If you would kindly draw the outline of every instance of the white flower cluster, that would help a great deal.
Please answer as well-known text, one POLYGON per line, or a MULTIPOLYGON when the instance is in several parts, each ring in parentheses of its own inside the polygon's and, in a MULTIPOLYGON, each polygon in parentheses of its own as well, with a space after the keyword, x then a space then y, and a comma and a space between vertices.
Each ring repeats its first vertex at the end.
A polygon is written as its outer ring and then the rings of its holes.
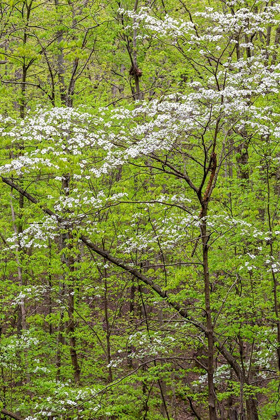
POLYGON ((53 384, 52 395, 42 397, 34 406, 35 415, 38 420, 44 419, 48 416, 56 416, 61 419, 61 415, 67 415, 68 417, 70 412, 79 413, 79 418, 84 418, 83 411, 83 402, 87 402, 87 407, 90 403, 90 409, 94 412, 100 408, 99 402, 94 400, 94 397, 97 391, 91 387, 76 388, 72 388, 70 384, 57 383, 53 384))
POLYGON ((29 248, 33 246, 35 248, 48 248, 48 239, 55 239, 59 234, 57 230, 57 222, 51 217, 45 217, 41 223, 35 222, 21 232, 19 233, 15 233, 10 237, 6 240, 9 244, 9 248, 3 249, 6 251, 21 248, 29 248))
POLYGON ((187 22, 181 19, 173 19, 170 15, 165 15, 164 19, 160 20, 154 17, 150 14, 149 8, 143 6, 137 13, 133 11, 126 10, 121 7, 118 11, 120 15, 126 15, 132 19, 133 19, 133 23, 132 27, 135 29, 139 28, 141 22, 145 28, 154 32, 158 32, 160 34, 164 36, 170 36, 170 35, 174 37, 183 36, 188 33, 192 33, 194 29, 194 24, 191 22, 187 22))
POLYGON ((17 305, 22 304, 23 300, 27 299, 31 299, 35 301, 40 301, 43 295, 47 291, 45 287, 43 286, 37 285, 39 286, 35 286, 29 285, 31 286, 24 286, 18 295, 13 299, 12 304, 13 306, 17 305))
MULTIPOLYGON (((235 39, 236 35, 242 31, 248 36, 264 30, 269 25, 279 25, 279 15, 280 7, 278 4, 268 5, 266 2, 265 7, 253 10, 249 8, 246 2, 244 2, 244 7, 238 7, 233 13, 232 4, 237 3, 233 1, 231 2, 226 2, 228 8, 221 11, 216 10, 212 7, 206 7, 203 12, 197 12, 193 14, 193 18, 198 18, 198 23, 191 21, 187 21, 180 18, 174 19, 170 15, 166 14, 162 20, 152 15, 152 11, 148 7, 143 7, 137 12, 121 8, 118 10, 119 14, 128 16, 133 22, 127 28, 139 29, 140 23, 144 29, 154 32, 163 37, 176 39, 183 38, 185 43, 203 45, 204 42, 217 42, 221 40, 225 37, 235 39), (210 20, 213 25, 208 25, 210 20)), ((248 44, 243 43, 245 48, 250 48, 252 44, 248 44)))
POLYGON ((27 173, 32 172, 37 169, 41 169, 43 166, 55 169, 59 169, 59 167, 49 159, 46 159, 35 157, 32 158, 25 154, 26 155, 20 156, 16 159, 13 159, 10 164, 6 164, 0 167, 0 174, 4 175, 15 172, 20 175, 27 173))
POLYGON ((9 360, 14 360, 18 351, 27 349, 32 348, 38 346, 39 342, 38 338, 32 335, 34 333, 30 330, 23 330, 21 336, 11 336, 3 341, 2 346, 3 357, 0 361, 0 364, 5 363, 9 360))
POLYGON ((71 211, 79 210, 82 208, 90 207, 90 211, 94 211, 101 208, 108 206, 119 201, 125 197, 127 197, 127 193, 117 193, 110 196, 106 197, 104 191, 99 191, 97 195, 92 197, 92 191, 86 191, 80 195, 76 193, 75 197, 71 196, 61 196, 56 204, 55 202, 54 208, 56 212, 60 212, 66 210, 73 210, 71 211))
POLYGON ((128 341, 128 345, 132 345, 134 349, 130 354, 129 357, 133 359, 142 359, 148 356, 156 356, 170 354, 171 351, 175 344, 175 338, 169 335, 165 336, 159 333, 154 333, 151 335, 143 331, 139 331, 134 334, 130 335, 128 341))

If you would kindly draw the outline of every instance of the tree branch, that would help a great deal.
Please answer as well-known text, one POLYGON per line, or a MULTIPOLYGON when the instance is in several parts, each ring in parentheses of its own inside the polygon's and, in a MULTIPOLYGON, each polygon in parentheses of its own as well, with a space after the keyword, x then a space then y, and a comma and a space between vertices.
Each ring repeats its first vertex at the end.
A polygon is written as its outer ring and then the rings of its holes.
MULTIPOLYGON (((187 310, 181 307, 181 305, 175 302, 170 298, 169 294, 158 285, 150 278, 143 274, 135 268, 108 253, 108 252, 100 248, 89 240, 86 236, 82 235, 79 238, 87 247, 113 264, 131 274, 136 278, 137 278, 152 289, 155 293, 167 302, 169 306, 176 310, 181 316, 205 334, 207 334, 207 327, 192 318, 187 310)), ((2 181, 19 192, 19 193, 27 198, 32 203, 39 205, 43 212, 57 219, 57 221, 63 223, 65 220, 43 205, 40 205, 38 200, 22 188, 14 183, 14 182, 5 177, 1 176, 2 181)), ((214 336, 214 341, 218 349, 235 372, 238 378, 242 378, 242 370, 237 361, 234 357, 218 339, 218 338, 214 336)))
POLYGON ((16 414, 9 411, 5 409, 1 409, 1 413, 15 420, 24 420, 24 419, 16 414))

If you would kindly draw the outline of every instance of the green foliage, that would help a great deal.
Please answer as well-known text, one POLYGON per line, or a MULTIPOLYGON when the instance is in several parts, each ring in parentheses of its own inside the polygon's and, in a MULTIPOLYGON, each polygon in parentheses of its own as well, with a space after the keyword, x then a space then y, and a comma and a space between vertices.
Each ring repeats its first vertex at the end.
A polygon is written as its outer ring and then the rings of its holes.
POLYGON ((1 141, 0 294, 0 410, 7 409, 29 420, 64 419, 176 420, 193 416, 206 419, 213 385, 216 415, 209 413, 209 419, 237 417, 250 420, 250 403, 262 420, 279 417, 280 316, 279 311, 279 155, 279 2, 186 2, 170 0, 162 2, 68 1, 41 2, 25 1, 0 3, 0 76, 1 141))

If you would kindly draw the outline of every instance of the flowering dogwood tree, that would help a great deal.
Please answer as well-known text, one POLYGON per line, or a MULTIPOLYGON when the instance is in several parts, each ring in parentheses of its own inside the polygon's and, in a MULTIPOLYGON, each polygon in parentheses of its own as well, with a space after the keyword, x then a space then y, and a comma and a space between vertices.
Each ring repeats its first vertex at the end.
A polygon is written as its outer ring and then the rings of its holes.
POLYGON ((6 337, 4 343, 6 350, 3 369, 13 365, 20 371, 22 387, 32 393, 32 405, 25 401, 17 409, 36 418, 59 418, 62 412, 69 418, 101 418, 179 418, 170 401, 177 400, 187 406, 186 413, 202 418, 217 419, 264 419, 279 415, 278 393, 280 361, 280 332, 278 274, 279 270, 277 237, 280 233, 277 203, 279 196, 279 113, 277 99, 279 91, 280 67, 278 63, 279 3, 230 1, 192 12, 181 2, 188 19, 167 15, 159 19, 146 7, 138 12, 120 9, 119 13, 137 33, 137 39, 147 43, 155 36, 159 46, 166 43, 178 51, 189 69, 190 79, 185 92, 173 92, 150 101, 143 101, 117 108, 102 108, 94 111, 86 107, 42 109, 32 112, 19 122, 3 116, 1 120, 1 135, 5 148, 0 169, 4 189, 12 188, 11 201, 16 193, 29 203, 20 218, 25 220, 23 231, 7 229, 2 254, 17 262, 7 268, 11 274, 21 261, 25 279, 7 299, 15 306, 20 305, 28 323, 36 325, 18 337, 6 337), (49 338, 43 337, 44 321, 40 315, 48 304, 49 338), (28 350, 35 338, 39 356, 31 359, 28 350), (17 366, 19 353, 24 361, 20 370, 17 366), (39 305, 34 314, 33 304, 37 298, 39 305))

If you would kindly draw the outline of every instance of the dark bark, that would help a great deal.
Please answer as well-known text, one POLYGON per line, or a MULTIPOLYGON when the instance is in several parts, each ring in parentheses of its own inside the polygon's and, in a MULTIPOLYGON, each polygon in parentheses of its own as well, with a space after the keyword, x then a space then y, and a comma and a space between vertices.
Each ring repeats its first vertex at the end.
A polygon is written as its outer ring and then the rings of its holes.
POLYGON ((246 400, 247 419, 248 420, 259 420, 258 412, 257 407, 257 402, 255 398, 251 396, 246 400))
POLYGON ((212 319, 211 303, 210 294, 210 280, 208 258, 208 240, 206 220, 207 212, 207 207, 202 209, 202 216, 201 235, 202 243, 203 263, 204 285, 205 306, 206 320, 207 324, 206 335, 208 343, 208 347, 207 351, 208 355, 207 374, 208 380, 208 393, 209 415, 210 420, 217 420, 216 409, 216 402, 214 382, 214 329, 212 319))

